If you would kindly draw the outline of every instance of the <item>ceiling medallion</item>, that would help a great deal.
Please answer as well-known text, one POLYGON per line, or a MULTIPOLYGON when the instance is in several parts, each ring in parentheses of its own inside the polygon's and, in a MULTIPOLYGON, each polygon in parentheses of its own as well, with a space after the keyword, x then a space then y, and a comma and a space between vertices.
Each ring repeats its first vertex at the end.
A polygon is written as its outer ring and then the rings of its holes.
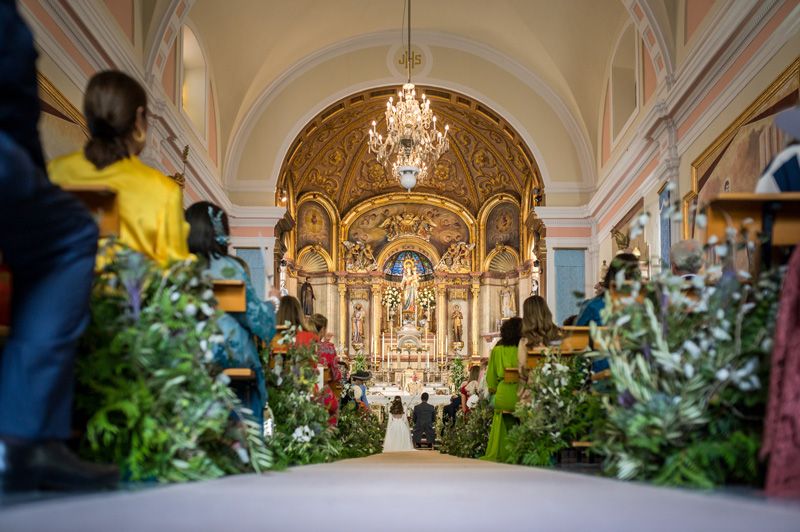
POLYGON ((430 102, 423 93, 420 102, 416 99, 415 85, 411 82, 411 19, 410 0, 407 0, 408 47, 406 57, 406 62, 408 69, 408 79, 399 92, 396 104, 391 96, 387 102, 385 115, 387 129, 385 137, 377 132, 375 120, 369 131, 368 147, 380 163, 392 172, 402 187, 409 191, 427 176, 429 169, 443 153, 449 149, 449 141, 447 137, 449 126, 445 126, 443 131, 437 130, 436 123, 437 118, 430 109, 430 102))

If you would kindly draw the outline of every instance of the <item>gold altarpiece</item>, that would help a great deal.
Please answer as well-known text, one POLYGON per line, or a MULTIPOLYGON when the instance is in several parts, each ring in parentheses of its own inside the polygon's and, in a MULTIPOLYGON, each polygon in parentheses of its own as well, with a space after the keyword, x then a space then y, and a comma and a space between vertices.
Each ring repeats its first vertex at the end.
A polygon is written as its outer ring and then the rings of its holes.
POLYGON ((435 102, 438 116, 451 127, 451 150, 438 161, 428 179, 408 194, 366 150, 366 132, 371 121, 379 118, 392 87, 362 92, 339 101, 312 120, 293 144, 284 160, 277 195, 287 195, 287 218, 278 237, 286 289, 295 296, 304 282, 311 284, 315 294, 314 311, 326 315, 341 357, 362 358, 379 379, 392 382, 444 382, 453 356, 475 360, 487 354, 502 319, 518 314, 520 302, 531 293, 544 288, 543 228, 534 213, 544 197, 540 174, 528 149, 508 123, 485 106, 458 93, 428 88, 425 93, 435 102))

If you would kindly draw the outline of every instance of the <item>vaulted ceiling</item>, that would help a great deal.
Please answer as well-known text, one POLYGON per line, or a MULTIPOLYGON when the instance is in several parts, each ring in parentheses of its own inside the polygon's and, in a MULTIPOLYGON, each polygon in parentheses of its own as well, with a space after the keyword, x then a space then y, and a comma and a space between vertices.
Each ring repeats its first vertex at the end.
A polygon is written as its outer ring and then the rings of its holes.
MULTIPOLYGON (((520 137, 508 123, 488 108, 464 95, 440 89, 419 87, 432 101, 432 108, 442 124, 450 125, 450 150, 442 156, 432 169, 431 176, 415 188, 415 192, 429 192, 450 198, 463 206, 475 216, 489 198, 500 193, 507 193, 519 199, 527 188, 541 185, 535 161, 520 137)), ((289 179, 297 196, 307 192, 321 192, 335 204, 340 214, 344 215, 357 203, 380 194, 403 191, 398 183, 367 149, 367 131, 372 121, 383 122, 386 99, 395 92, 393 87, 365 91, 348 97, 326 109, 309 123, 287 154, 280 185, 289 179)))

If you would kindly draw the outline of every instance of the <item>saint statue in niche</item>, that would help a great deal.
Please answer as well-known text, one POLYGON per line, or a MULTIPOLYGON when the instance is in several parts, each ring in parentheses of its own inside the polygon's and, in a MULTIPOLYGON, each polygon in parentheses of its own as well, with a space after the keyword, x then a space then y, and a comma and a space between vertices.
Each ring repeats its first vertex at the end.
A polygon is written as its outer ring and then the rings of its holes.
POLYGON ((406 312, 413 313, 416 309, 416 303, 417 291, 419 284, 419 276, 416 270, 414 261, 410 259, 406 259, 403 264, 403 275, 401 285, 403 296, 403 305, 402 309, 404 313, 406 312))
POLYGON ((514 297, 513 293, 511 289, 508 285, 506 280, 504 285, 504 289, 501 293, 501 315, 503 319, 507 319, 515 316, 516 312, 514 302, 514 297))
POLYGON ((353 345, 364 343, 364 317, 363 306, 359 303, 354 306, 352 317, 352 332, 351 336, 353 345))
POLYGON ((315 297, 312 286, 309 282, 307 277, 304 282, 301 286, 300 293, 300 299, 303 309, 305 316, 310 316, 314 313, 313 304, 315 297))
POLYGON ((459 343, 463 342, 463 315, 460 308, 460 305, 456 304, 453 308, 452 314, 451 315, 452 319, 452 323, 453 341, 459 343))

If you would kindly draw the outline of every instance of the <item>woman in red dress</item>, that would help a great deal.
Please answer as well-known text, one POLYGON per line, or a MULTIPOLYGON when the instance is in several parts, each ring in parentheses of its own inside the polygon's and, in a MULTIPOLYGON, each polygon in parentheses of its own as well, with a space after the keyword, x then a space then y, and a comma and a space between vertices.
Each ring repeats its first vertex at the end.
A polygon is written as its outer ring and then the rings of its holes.
POLYGON ((338 401, 337 394, 333 388, 334 383, 339 383, 341 379, 341 373, 336 358, 336 351, 334 346, 327 331, 327 327, 328 321, 326 317, 320 314, 314 314, 309 320, 314 326, 319 337, 318 362, 327 372, 321 392, 321 398, 329 413, 329 424, 333 426, 337 425, 338 401))

